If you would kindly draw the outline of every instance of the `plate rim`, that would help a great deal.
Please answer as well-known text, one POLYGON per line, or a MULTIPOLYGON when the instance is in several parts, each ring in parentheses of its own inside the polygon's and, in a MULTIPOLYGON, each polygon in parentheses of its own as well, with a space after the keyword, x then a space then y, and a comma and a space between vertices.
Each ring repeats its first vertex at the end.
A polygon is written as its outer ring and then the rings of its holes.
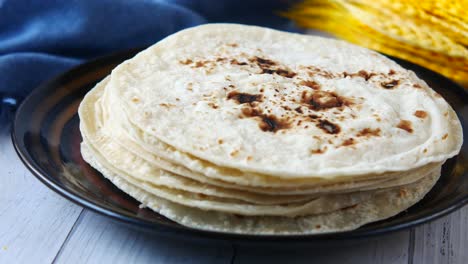
MULTIPOLYGON (((31 91, 18 107, 16 111, 11 129, 11 139, 15 150, 20 159, 27 169, 41 182, 56 193, 74 203, 99 214, 121 222, 161 234, 170 233, 177 235, 191 235, 199 238, 245 242, 303 242, 307 243, 329 241, 339 241, 355 239, 364 239, 408 229, 437 219, 463 207, 468 204, 468 194, 454 201, 444 208, 424 217, 382 228, 366 230, 358 229, 340 232, 317 234, 279 235, 263 235, 231 233, 189 228, 176 223, 176 226, 163 223, 158 223, 128 215, 103 207, 84 196, 58 184, 53 177, 44 172, 40 165, 35 162, 27 150, 25 142, 18 133, 20 120, 24 114, 24 110, 30 102, 34 102, 34 97, 52 86, 57 86, 60 81, 74 76, 78 73, 91 71, 102 64, 109 64, 109 60, 115 60, 119 58, 131 57, 144 48, 133 48, 104 55, 75 66, 42 83, 31 91)), ((389 57, 399 64, 408 63, 421 69, 450 84, 456 93, 468 98, 468 91, 453 81, 433 71, 413 63, 397 58, 389 57)))

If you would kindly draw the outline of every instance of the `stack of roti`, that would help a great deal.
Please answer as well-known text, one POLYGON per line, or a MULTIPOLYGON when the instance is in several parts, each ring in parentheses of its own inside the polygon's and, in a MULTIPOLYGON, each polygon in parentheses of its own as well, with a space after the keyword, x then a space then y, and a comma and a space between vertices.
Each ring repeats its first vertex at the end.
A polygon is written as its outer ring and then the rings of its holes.
POLYGON ((112 73, 86 95, 79 109, 83 140, 81 151, 83 158, 119 188, 149 208, 184 226, 200 229, 236 233, 263 234, 311 234, 355 229, 364 224, 394 216, 419 201, 433 186, 441 174, 441 165, 459 152, 462 142, 461 123, 448 103, 414 74, 378 53, 337 40, 282 32, 259 27, 230 24, 210 24, 184 30, 165 38, 114 69, 112 73))

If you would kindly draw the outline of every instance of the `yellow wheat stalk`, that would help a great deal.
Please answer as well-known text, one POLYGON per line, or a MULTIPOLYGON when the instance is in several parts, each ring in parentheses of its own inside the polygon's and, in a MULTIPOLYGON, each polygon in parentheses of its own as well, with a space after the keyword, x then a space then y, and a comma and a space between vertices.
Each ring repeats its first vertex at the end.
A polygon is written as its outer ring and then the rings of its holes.
POLYGON ((378 0, 374 1, 358 0, 306 0, 296 5, 283 14, 301 26, 326 31, 337 37, 374 50, 419 64, 463 83, 468 82, 468 0, 456 1, 441 0, 437 1, 427 0, 411 0, 407 1, 399 0, 378 0))

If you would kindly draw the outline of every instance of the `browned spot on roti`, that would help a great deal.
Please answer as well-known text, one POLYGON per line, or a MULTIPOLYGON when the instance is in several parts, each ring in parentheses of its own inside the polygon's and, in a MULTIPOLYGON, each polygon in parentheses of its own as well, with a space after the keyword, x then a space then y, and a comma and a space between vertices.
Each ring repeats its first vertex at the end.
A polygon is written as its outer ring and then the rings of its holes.
POLYGON ((393 81, 386 82, 382 82, 381 85, 383 88, 388 89, 392 89, 396 87, 399 83, 399 80, 391 80, 393 81))
POLYGON ((258 116, 262 114, 258 109, 250 107, 244 107, 246 108, 242 108, 241 111, 243 116, 240 117, 254 117, 258 116))
POLYGON ((187 59, 183 61, 182 60, 178 62, 185 65, 187 65, 192 63, 194 62, 190 59, 187 59))
POLYGON ((289 106, 285 105, 283 105, 280 107, 287 111, 291 111, 292 110, 289 106))
POLYGON ((427 153, 428 150, 426 148, 422 151, 425 153, 427 153))
POLYGON ((297 74, 293 72, 285 69, 283 69, 279 68, 281 69, 262 69, 261 75, 262 74, 275 74, 288 78, 292 78, 297 74))
POLYGON ((141 102, 140 101, 140 99, 136 97, 134 97, 130 100, 135 103, 141 102))
POLYGON ((376 74, 374 73, 368 73, 367 71, 361 70, 356 74, 359 76, 363 78, 367 81, 368 80, 376 74))
POLYGON ((365 137, 376 136, 380 136, 380 132, 381 132, 380 128, 374 129, 369 128, 365 128, 361 130, 357 133, 358 138, 359 137, 365 137))
POLYGON ((327 70, 314 66, 300 66, 298 67, 308 69, 307 74, 311 77, 315 76, 316 75, 321 76, 328 79, 334 78, 338 76, 340 76, 327 70))
POLYGON ((199 68, 205 66, 206 62, 204 61, 199 61, 195 62, 195 63, 194 67, 199 68))
POLYGON ((242 66, 244 65, 248 65, 248 63, 246 62, 240 62, 236 59, 232 59, 231 58, 230 63, 234 65, 238 65, 242 66))
POLYGON ((231 91, 233 92, 229 92, 227 96, 227 99, 236 101, 240 104, 256 102, 261 102, 263 97, 261 94, 254 94, 242 93, 235 91, 231 91))
POLYGON ((442 138, 442 140, 446 140, 448 138, 448 134, 444 134, 442 138))
POLYGON ((218 139, 217 143, 218 141, 218 144, 223 144, 224 143, 223 139, 218 139))
POLYGON ((407 120, 402 120, 398 123, 397 127, 406 131, 409 133, 412 133, 413 131, 412 125, 411 121, 407 120))
POLYGON ((230 43, 225 45, 228 45, 226 46, 234 47, 238 47, 238 44, 236 43, 230 43))
POLYGON ((350 138, 346 139, 344 142, 343 140, 342 146, 349 146, 355 144, 355 140, 353 138, 350 138))
POLYGON ((413 84, 413 87, 419 89, 423 88, 420 86, 422 85, 415 83, 417 84, 413 84))
POLYGON ((303 112, 300 106, 294 109, 297 113, 302 114, 303 114, 303 112))
POLYGON ((270 66, 277 65, 277 63, 272 60, 263 58, 256 56, 254 57, 249 59, 250 62, 254 62, 258 64, 260 66, 270 66))
POLYGON ((314 227, 317 229, 321 228, 321 225, 319 224, 314 227))
POLYGON ((214 109, 218 109, 219 106, 216 104, 212 102, 209 102, 208 105, 209 106, 214 109))
POLYGON ((319 120, 319 121, 316 125, 317 127, 322 129, 324 131, 329 134, 338 134, 340 131, 341 130, 339 126, 327 120, 319 120))
POLYGON ((289 120, 279 118, 274 115, 261 115, 260 118, 261 118, 261 122, 259 124, 260 129, 266 132, 277 132, 278 130, 287 129, 291 127, 291 123, 287 121, 289 120))
POLYGON ((162 103, 158 105, 160 105, 160 106, 168 108, 174 107, 175 105, 168 103, 162 103))
POLYGON ((422 110, 418 110, 414 112, 414 115, 419 118, 426 118, 427 116, 427 112, 422 110))
POLYGON ((271 114, 265 114, 261 111, 255 108, 250 107, 246 107, 241 110, 242 114, 241 118, 247 117, 250 118, 256 118, 259 122, 259 127, 262 131, 269 132, 276 132, 283 129, 287 129, 291 127, 291 121, 286 118, 281 118, 271 114))
POLYGON ((239 154, 239 150, 235 150, 231 152, 230 155, 230 156, 234 157, 238 155, 239 154))
POLYGON ((394 75, 396 73, 395 70, 391 69, 388 73, 388 75, 394 75))
POLYGON ((314 90, 319 90, 320 88, 320 84, 316 83, 318 82, 308 80, 304 80, 299 83, 299 84, 305 86, 306 86, 313 89, 314 90))
POLYGON ((247 161, 249 161, 253 160, 253 157, 251 156, 247 156, 247 161))
POLYGON ((285 67, 281 67, 278 63, 272 60, 256 56, 249 59, 249 62, 254 63, 261 69, 261 74, 275 74, 288 78, 292 78, 297 75, 296 74, 290 70, 285 67))
POLYGON ((310 151, 311 154, 324 154, 322 153, 326 152, 327 148, 326 146, 322 149, 315 149, 310 151))
POLYGON ((356 73, 352 73, 344 72, 341 74, 345 77, 349 77, 347 76, 354 77, 361 77, 365 79, 367 81, 371 78, 377 74, 373 73, 368 73, 368 72, 364 70, 361 70, 356 73))
POLYGON ((256 56, 251 58, 250 57, 249 61, 257 64, 260 68, 265 67, 273 66, 279 64, 275 62, 275 61, 263 58, 256 56))
POLYGON ((333 92, 323 91, 315 91, 313 92, 303 91, 301 97, 301 102, 308 105, 309 108, 317 111, 331 108, 335 108, 340 107, 344 105, 350 105, 350 101, 340 96, 333 92))

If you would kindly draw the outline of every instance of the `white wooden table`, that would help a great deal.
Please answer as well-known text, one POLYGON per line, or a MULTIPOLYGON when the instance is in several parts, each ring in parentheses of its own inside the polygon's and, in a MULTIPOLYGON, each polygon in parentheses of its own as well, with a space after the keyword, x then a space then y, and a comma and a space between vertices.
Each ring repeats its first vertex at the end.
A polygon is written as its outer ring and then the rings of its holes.
POLYGON ((287 249, 281 250, 233 245, 228 243, 190 242, 147 234, 117 223, 74 204, 54 193, 37 180, 23 165, 13 149, 9 135, 4 130, 0 135, 0 263, 113 263, 244 263, 365 263, 468 263, 468 206, 434 222, 409 230, 380 237, 376 239, 334 249, 309 250, 287 249))

